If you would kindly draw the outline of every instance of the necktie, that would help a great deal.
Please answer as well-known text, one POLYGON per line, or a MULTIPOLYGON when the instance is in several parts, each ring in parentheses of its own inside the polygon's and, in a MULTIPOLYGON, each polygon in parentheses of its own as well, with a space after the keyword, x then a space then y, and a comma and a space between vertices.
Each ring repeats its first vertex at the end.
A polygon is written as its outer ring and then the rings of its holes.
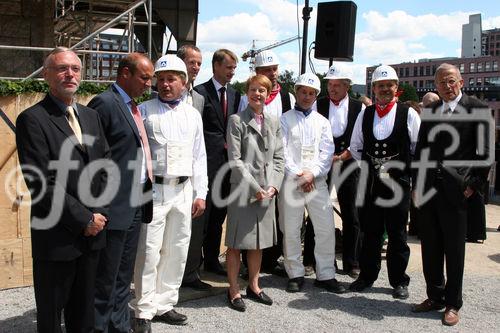
POLYGON ((224 117, 224 121, 226 121, 227 115, 227 105, 225 93, 226 89, 225 87, 221 87, 219 90, 220 94, 220 100, 221 108, 223 112, 224 117))
POLYGON ((75 112, 72 106, 68 106, 66 109, 67 113, 68 122, 74 133, 79 143, 82 144, 82 133, 81 128, 75 114, 75 112))
POLYGON ((146 160, 147 171, 149 179, 152 180, 152 163, 151 154, 147 137, 145 128, 142 119, 141 115, 137 106, 135 102, 131 101, 132 112, 134 120, 139 131, 140 136, 143 148, 145 154, 146 160))

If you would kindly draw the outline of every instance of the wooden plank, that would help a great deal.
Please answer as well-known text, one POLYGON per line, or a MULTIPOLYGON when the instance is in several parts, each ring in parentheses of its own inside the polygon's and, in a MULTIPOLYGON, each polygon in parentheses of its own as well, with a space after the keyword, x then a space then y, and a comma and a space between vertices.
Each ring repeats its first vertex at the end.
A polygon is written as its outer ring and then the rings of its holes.
POLYGON ((0 289, 18 287, 24 285, 23 266, 23 239, 10 239, 8 240, 0 240, 0 289))
POLYGON ((26 286, 31 286, 33 283, 33 268, 32 266, 33 264, 31 248, 31 238, 24 238, 22 239, 23 243, 23 285, 26 286))

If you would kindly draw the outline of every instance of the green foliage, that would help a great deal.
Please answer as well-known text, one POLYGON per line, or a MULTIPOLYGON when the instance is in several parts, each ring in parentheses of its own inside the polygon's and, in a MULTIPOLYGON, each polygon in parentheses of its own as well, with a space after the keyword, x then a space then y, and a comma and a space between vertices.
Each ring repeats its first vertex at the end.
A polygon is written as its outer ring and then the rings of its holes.
POLYGON ((413 101, 418 102, 419 100, 416 90, 413 86, 406 83, 401 83, 399 86, 399 90, 403 90, 403 92, 399 97, 399 101, 404 102, 409 101, 413 101))
POLYGON ((278 81, 280 82, 282 89, 287 89, 290 93, 294 94, 294 85, 297 78, 297 77, 294 76, 294 72, 293 71, 285 70, 284 72, 280 73, 278 77, 278 81))
MULTIPOLYGON (((16 81, 6 80, 0 80, 0 96, 6 96, 19 95, 25 93, 48 93, 48 86, 45 81, 35 80, 16 81)), ((91 95, 98 94, 106 90, 109 84, 99 84, 87 82, 82 82, 77 92, 77 94, 86 96, 91 95)))
POLYGON ((245 84, 247 83, 243 82, 235 81, 231 86, 242 95, 246 94, 245 93, 245 84))

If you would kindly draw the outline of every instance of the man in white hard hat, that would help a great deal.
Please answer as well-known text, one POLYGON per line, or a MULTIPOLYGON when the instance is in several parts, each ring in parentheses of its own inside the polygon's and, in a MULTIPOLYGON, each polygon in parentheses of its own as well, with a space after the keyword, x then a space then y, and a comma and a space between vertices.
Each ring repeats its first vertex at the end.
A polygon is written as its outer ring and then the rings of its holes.
POLYGON ((157 78, 158 98, 147 101, 139 106, 150 142, 153 161, 153 218, 151 223, 142 226, 137 253, 134 282, 135 286, 135 298, 131 303, 136 319, 135 332, 148 332, 153 318, 175 325, 185 325, 188 318, 184 315, 176 312, 173 308, 177 301, 186 261, 191 231, 191 218, 195 218, 203 214, 205 207, 205 199, 207 192, 207 167, 202 120, 199 112, 191 106, 181 101, 187 78, 186 66, 182 60, 174 55, 167 55, 160 58, 155 65, 155 74, 157 78))
POLYGON ((410 252, 407 242, 407 227, 410 197, 410 163, 415 150, 420 122, 419 115, 415 110, 397 102, 398 78, 394 68, 382 64, 374 70, 372 77, 372 85, 375 96, 375 104, 361 111, 356 121, 351 139, 350 148, 340 155, 340 159, 345 160, 351 156, 360 161, 368 168, 368 179, 365 198, 360 216, 361 228, 363 235, 362 249, 360 256, 360 275, 349 287, 352 291, 361 291, 371 286, 377 278, 380 270, 381 260, 382 237, 385 229, 388 235, 387 262, 389 281, 393 289, 393 297, 399 299, 409 298, 408 287, 410 278, 406 273, 410 252))
MULTIPOLYGON (((255 57, 255 73, 266 76, 271 82, 273 86, 271 93, 265 101, 264 112, 279 118, 284 113, 291 109, 295 104, 295 97, 288 91, 283 88, 278 81, 279 73, 279 59, 275 53, 269 50, 258 53, 255 57)), ((239 111, 244 110, 248 104, 247 96, 242 96, 239 108, 239 111)))
MULTIPOLYGON (((336 65, 332 65, 326 75, 328 96, 317 99, 317 109, 319 113, 329 120, 332 130, 335 146, 335 150, 333 162, 341 165, 340 171, 341 175, 350 166, 355 162, 348 154, 343 155, 344 151, 349 147, 353 128, 360 111, 365 109, 364 105, 359 101, 349 97, 348 91, 351 85, 351 81, 348 74, 345 69, 341 68, 336 65)), ((359 265, 358 261, 360 249, 360 226, 358 214, 358 208, 355 204, 359 177, 359 168, 356 168, 343 180, 341 184, 337 184, 337 193, 340 209, 342 216, 342 254, 343 272, 347 274, 353 278, 357 278, 359 271, 359 265)), ((331 185, 337 179, 330 179, 331 185)))
POLYGON ((298 292, 303 289, 305 270, 301 260, 301 230, 305 208, 306 208, 316 231, 315 239, 316 277, 315 286, 336 293, 342 293, 346 290, 335 278, 334 260, 335 256, 335 241, 332 204, 330 198, 326 178, 330 169, 335 148, 332 136, 330 122, 312 109, 317 96, 320 92, 320 80, 315 74, 305 73, 300 76, 295 85, 295 89, 297 101, 293 110, 282 115, 281 122, 283 137, 285 161, 285 179, 281 189, 279 200, 279 208, 280 212, 279 221, 283 236, 284 263, 289 279, 286 290, 290 292, 298 292))

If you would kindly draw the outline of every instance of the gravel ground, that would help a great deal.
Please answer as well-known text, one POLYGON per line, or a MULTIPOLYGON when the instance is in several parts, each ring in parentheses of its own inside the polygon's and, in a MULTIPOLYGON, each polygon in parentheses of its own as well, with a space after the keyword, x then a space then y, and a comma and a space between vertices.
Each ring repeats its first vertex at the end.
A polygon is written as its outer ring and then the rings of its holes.
MULTIPOLYGON (((404 301, 393 300, 384 267, 379 279, 368 292, 337 295, 326 292, 312 286, 314 278, 307 278, 303 293, 289 294, 283 290, 287 279, 266 275, 261 276, 261 285, 275 302, 271 307, 247 300, 247 312, 241 313, 228 308, 225 294, 182 303, 176 309, 189 317, 189 325, 181 327, 176 327, 157 322, 153 323, 153 332, 169 332, 173 331, 200 332, 337 332, 357 331, 362 332, 498 332, 500 325, 500 295, 498 289, 500 277, 466 276, 464 283, 464 305, 460 313, 461 320, 458 326, 452 328, 441 326, 441 313, 414 314, 410 312, 410 304, 423 300, 425 293, 423 277, 420 272, 411 272, 410 298, 404 301)), ((0 291, 0 332, 35 332, 35 312, 33 292, 32 288, 19 288, 0 291)), ((349 277, 337 275, 338 279, 346 284, 352 281, 349 277)))

